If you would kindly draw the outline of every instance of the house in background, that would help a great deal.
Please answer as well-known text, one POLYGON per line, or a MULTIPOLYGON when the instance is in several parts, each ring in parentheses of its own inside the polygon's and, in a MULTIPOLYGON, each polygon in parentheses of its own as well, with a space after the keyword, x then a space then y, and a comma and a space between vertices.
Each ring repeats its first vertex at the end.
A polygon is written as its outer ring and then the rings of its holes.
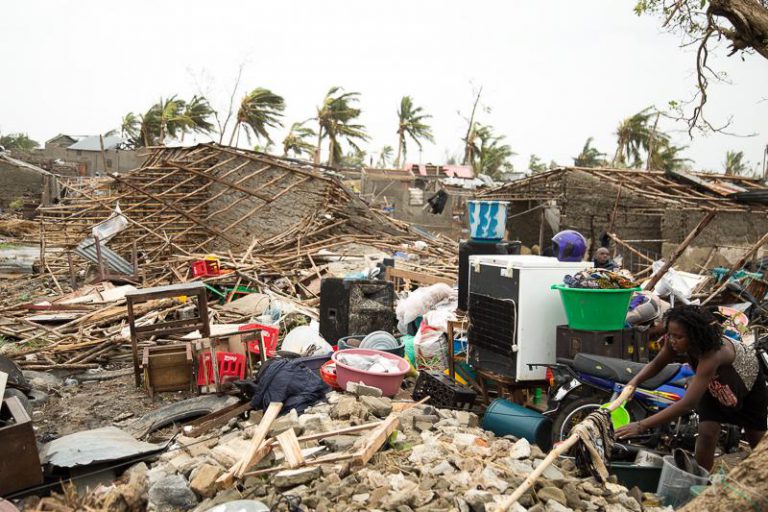
POLYGON ((49 206, 58 200, 60 191, 59 181, 55 175, 37 166, 13 157, 7 152, 0 152, 0 211, 20 211, 25 218, 31 218, 35 216, 35 211, 39 205, 49 206))
POLYGON ((592 250, 598 246, 610 232, 634 248, 634 253, 617 243, 614 250, 622 256, 625 267, 633 271, 644 269, 650 261, 668 257, 710 210, 717 211, 716 216, 693 241, 678 260, 677 265, 682 269, 698 272, 701 266, 731 265, 753 244, 768 231, 768 188, 757 178, 677 171, 669 172, 624 169, 560 167, 478 193, 478 199, 505 201, 509 203, 507 227, 511 239, 521 240, 528 248, 536 245, 548 247, 553 234, 565 229, 577 230, 590 240, 592 250))
POLYGON ((457 240, 463 236, 466 229, 464 220, 465 200, 471 197, 474 191, 462 186, 470 184, 477 186, 483 182, 476 180, 471 166, 454 165, 408 164, 402 169, 389 169, 365 168, 360 172, 359 181, 354 187, 360 191, 360 195, 371 207, 382 210, 394 218, 408 223, 429 232, 442 234, 457 240), (447 193, 447 201, 441 214, 434 214, 425 208, 428 200, 441 188, 447 193))
POLYGON ((143 153, 139 151, 121 149, 124 140, 120 136, 79 135, 59 134, 45 142, 44 148, 31 153, 31 157, 37 164, 47 168, 52 168, 57 164, 66 163, 75 165, 77 176, 91 176, 102 175, 115 172, 123 172, 140 167, 144 159, 143 153))

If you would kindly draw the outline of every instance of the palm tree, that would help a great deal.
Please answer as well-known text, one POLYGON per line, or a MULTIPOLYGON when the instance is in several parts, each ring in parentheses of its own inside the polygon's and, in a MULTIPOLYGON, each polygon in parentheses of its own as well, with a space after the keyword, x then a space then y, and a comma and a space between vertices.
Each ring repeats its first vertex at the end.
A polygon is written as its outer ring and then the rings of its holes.
POLYGON ((8 150, 12 149, 27 150, 31 150, 40 146, 38 142, 32 139, 25 133, 12 133, 14 134, 0 135, 0 146, 8 150))
POLYGON ((534 154, 531 154, 529 161, 529 170, 533 174, 544 172, 548 169, 546 164, 541 160, 541 158, 534 154))
POLYGON ((649 141, 653 136, 649 124, 650 119, 654 114, 651 106, 624 120, 623 120, 617 128, 617 147, 615 155, 612 162, 612 166, 627 166, 627 157, 633 158, 631 165, 635 167, 639 167, 641 162, 640 151, 648 148, 649 141))
POLYGON ((128 112, 122 119, 120 129, 120 134, 122 138, 130 141, 136 139, 140 131, 140 120, 138 116, 132 112, 128 112))
POLYGON ((653 150, 649 157, 649 169, 668 171, 672 171, 684 169, 691 160, 687 158, 680 157, 679 154, 684 150, 688 148, 684 146, 680 147, 672 145, 668 140, 660 139, 662 142, 655 145, 653 150))
POLYGON ((241 126, 246 126, 246 134, 250 143, 249 128, 258 140, 265 139, 268 143, 272 142, 268 134, 267 127, 275 128, 282 125, 280 119, 285 108, 285 101, 282 97, 264 88, 256 88, 244 97, 237 112, 236 123, 229 144, 233 146, 241 126))
POLYGON ((305 122, 294 122, 291 126, 287 135, 283 141, 283 146, 284 156, 287 156, 289 152, 293 152, 295 156, 299 157, 305 153, 309 155, 313 154, 316 147, 305 139, 316 136, 316 132, 311 128, 303 126, 305 122))
POLYGON ((340 146, 340 139, 344 138, 353 149, 360 150, 354 140, 360 140, 364 141, 368 140, 368 136, 363 125, 352 123, 359 117, 361 110, 353 106, 359 99, 360 94, 356 92, 344 92, 341 87, 335 86, 330 88, 325 97, 321 106, 317 108, 317 115, 314 119, 319 123, 317 148, 314 162, 319 163, 322 140, 326 137, 329 139, 328 150, 328 165, 332 165, 344 156, 340 146))
POLYGON ((736 176, 745 174, 749 169, 747 163, 743 161, 744 157, 743 151, 735 151, 727 150, 725 162, 723 163, 725 174, 728 175, 736 176))
POLYGON ((397 113, 398 117, 398 147, 397 156, 395 160, 395 167, 399 168, 401 163, 401 156, 405 160, 407 150, 406 143, 406 137, 410 137, 417 145, 421 150, 422 146, 421 138, 434 143, 431 127, 424 122, 432 116, 424 113, 422 107, 415 107, 411 96, 404 96, 401 100, 399 109, 397 113))
POLYGON ((125 115, 121 127, 121 132, 126 134, 133 133, 130 142, 136 147, 159 145, 163 144, 166 138, 181 138, 188 133, 210 133, 214 131, 214 126, 208 119, 215 113, 207 99, 201 96, 193 96, 192 100, 188 102, 174 95, 166 99, 162 98, 148 109, 145 113, 137 117, 132 112, 125 115))
POLYGON ((578 167, 590 167, 588 168, 602 167, 607 165, 605 158, 606 154, 601 152, 596 148, 592 146, 593 137, 589 137, 586 141, 579 155, 573 159, 574 161, 574 165, 578 167))
POLYGON ((504 143, 505 136, 495 134, 492 126, 476 124, 470 132, 471 137, 465 147, 465 156, 468 155, 473 159, 469 162, 477 174, 485 174, 493 178, 497 178, 504 172, 509 172, 513 170, 513 166, 509 159, 516 154, 509 145, 504 143))
POLYGON ((379 159, 377 165, 381 168, 387 168, 392 160, 392 156, 394 152, 393 148, 389 145, 385 145, 382 149, 379 155, 379 159))

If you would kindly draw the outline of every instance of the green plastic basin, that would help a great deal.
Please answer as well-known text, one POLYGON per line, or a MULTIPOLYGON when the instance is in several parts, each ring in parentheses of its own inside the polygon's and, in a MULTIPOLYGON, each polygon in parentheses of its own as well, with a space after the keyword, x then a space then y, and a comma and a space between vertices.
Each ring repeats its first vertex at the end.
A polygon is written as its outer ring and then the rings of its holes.
POLYGON ((561 284, 551 285, 551 289, 558 289, 565 310, 568 326, 572 329, 582 330, 601 331, 619 330, 624 328, 626 316, 633 293, 642 290, 638 287, 627 289, 590 289, 570 288, 561 284))

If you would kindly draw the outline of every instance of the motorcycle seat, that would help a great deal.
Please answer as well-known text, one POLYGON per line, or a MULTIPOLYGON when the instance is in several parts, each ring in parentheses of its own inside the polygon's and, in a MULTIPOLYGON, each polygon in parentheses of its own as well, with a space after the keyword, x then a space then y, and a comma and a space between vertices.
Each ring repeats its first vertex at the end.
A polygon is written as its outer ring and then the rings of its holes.
MULTIPOLYGON (((619 359, 589 354, 578 353, 574 359, 574 368, 578 371, 625 384, 629 382, 646 364, 619 359)), ((657 375, 641 384, 641 387, 648 389, 655 389, 668 382, 679 370, 681 365, 677 363, 667 365, 657 375)))

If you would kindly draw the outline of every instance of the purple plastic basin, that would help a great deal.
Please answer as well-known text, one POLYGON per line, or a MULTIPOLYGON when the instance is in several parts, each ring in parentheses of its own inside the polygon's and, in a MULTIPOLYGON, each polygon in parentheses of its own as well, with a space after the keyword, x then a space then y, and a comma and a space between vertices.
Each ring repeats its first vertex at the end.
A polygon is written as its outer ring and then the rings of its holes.
POLYGON ((405 375, 409 370, 410 366, 406 360, 399 356, 378 350, 368 349, 348 349, 335 352, 332 356, 332 360, 336 362, 336 371, 338 384, 342 389, 346 389, 347 382, 361 382, 366 385, 379 388, 385 396, 394 396, 399 390, 405 375), (399 371, 391 373, 375 373, 357 369, 350 366, 346 365, 338 360, 338 354, 361 355, 379 355, 385 358, 397 361, 399 371))

